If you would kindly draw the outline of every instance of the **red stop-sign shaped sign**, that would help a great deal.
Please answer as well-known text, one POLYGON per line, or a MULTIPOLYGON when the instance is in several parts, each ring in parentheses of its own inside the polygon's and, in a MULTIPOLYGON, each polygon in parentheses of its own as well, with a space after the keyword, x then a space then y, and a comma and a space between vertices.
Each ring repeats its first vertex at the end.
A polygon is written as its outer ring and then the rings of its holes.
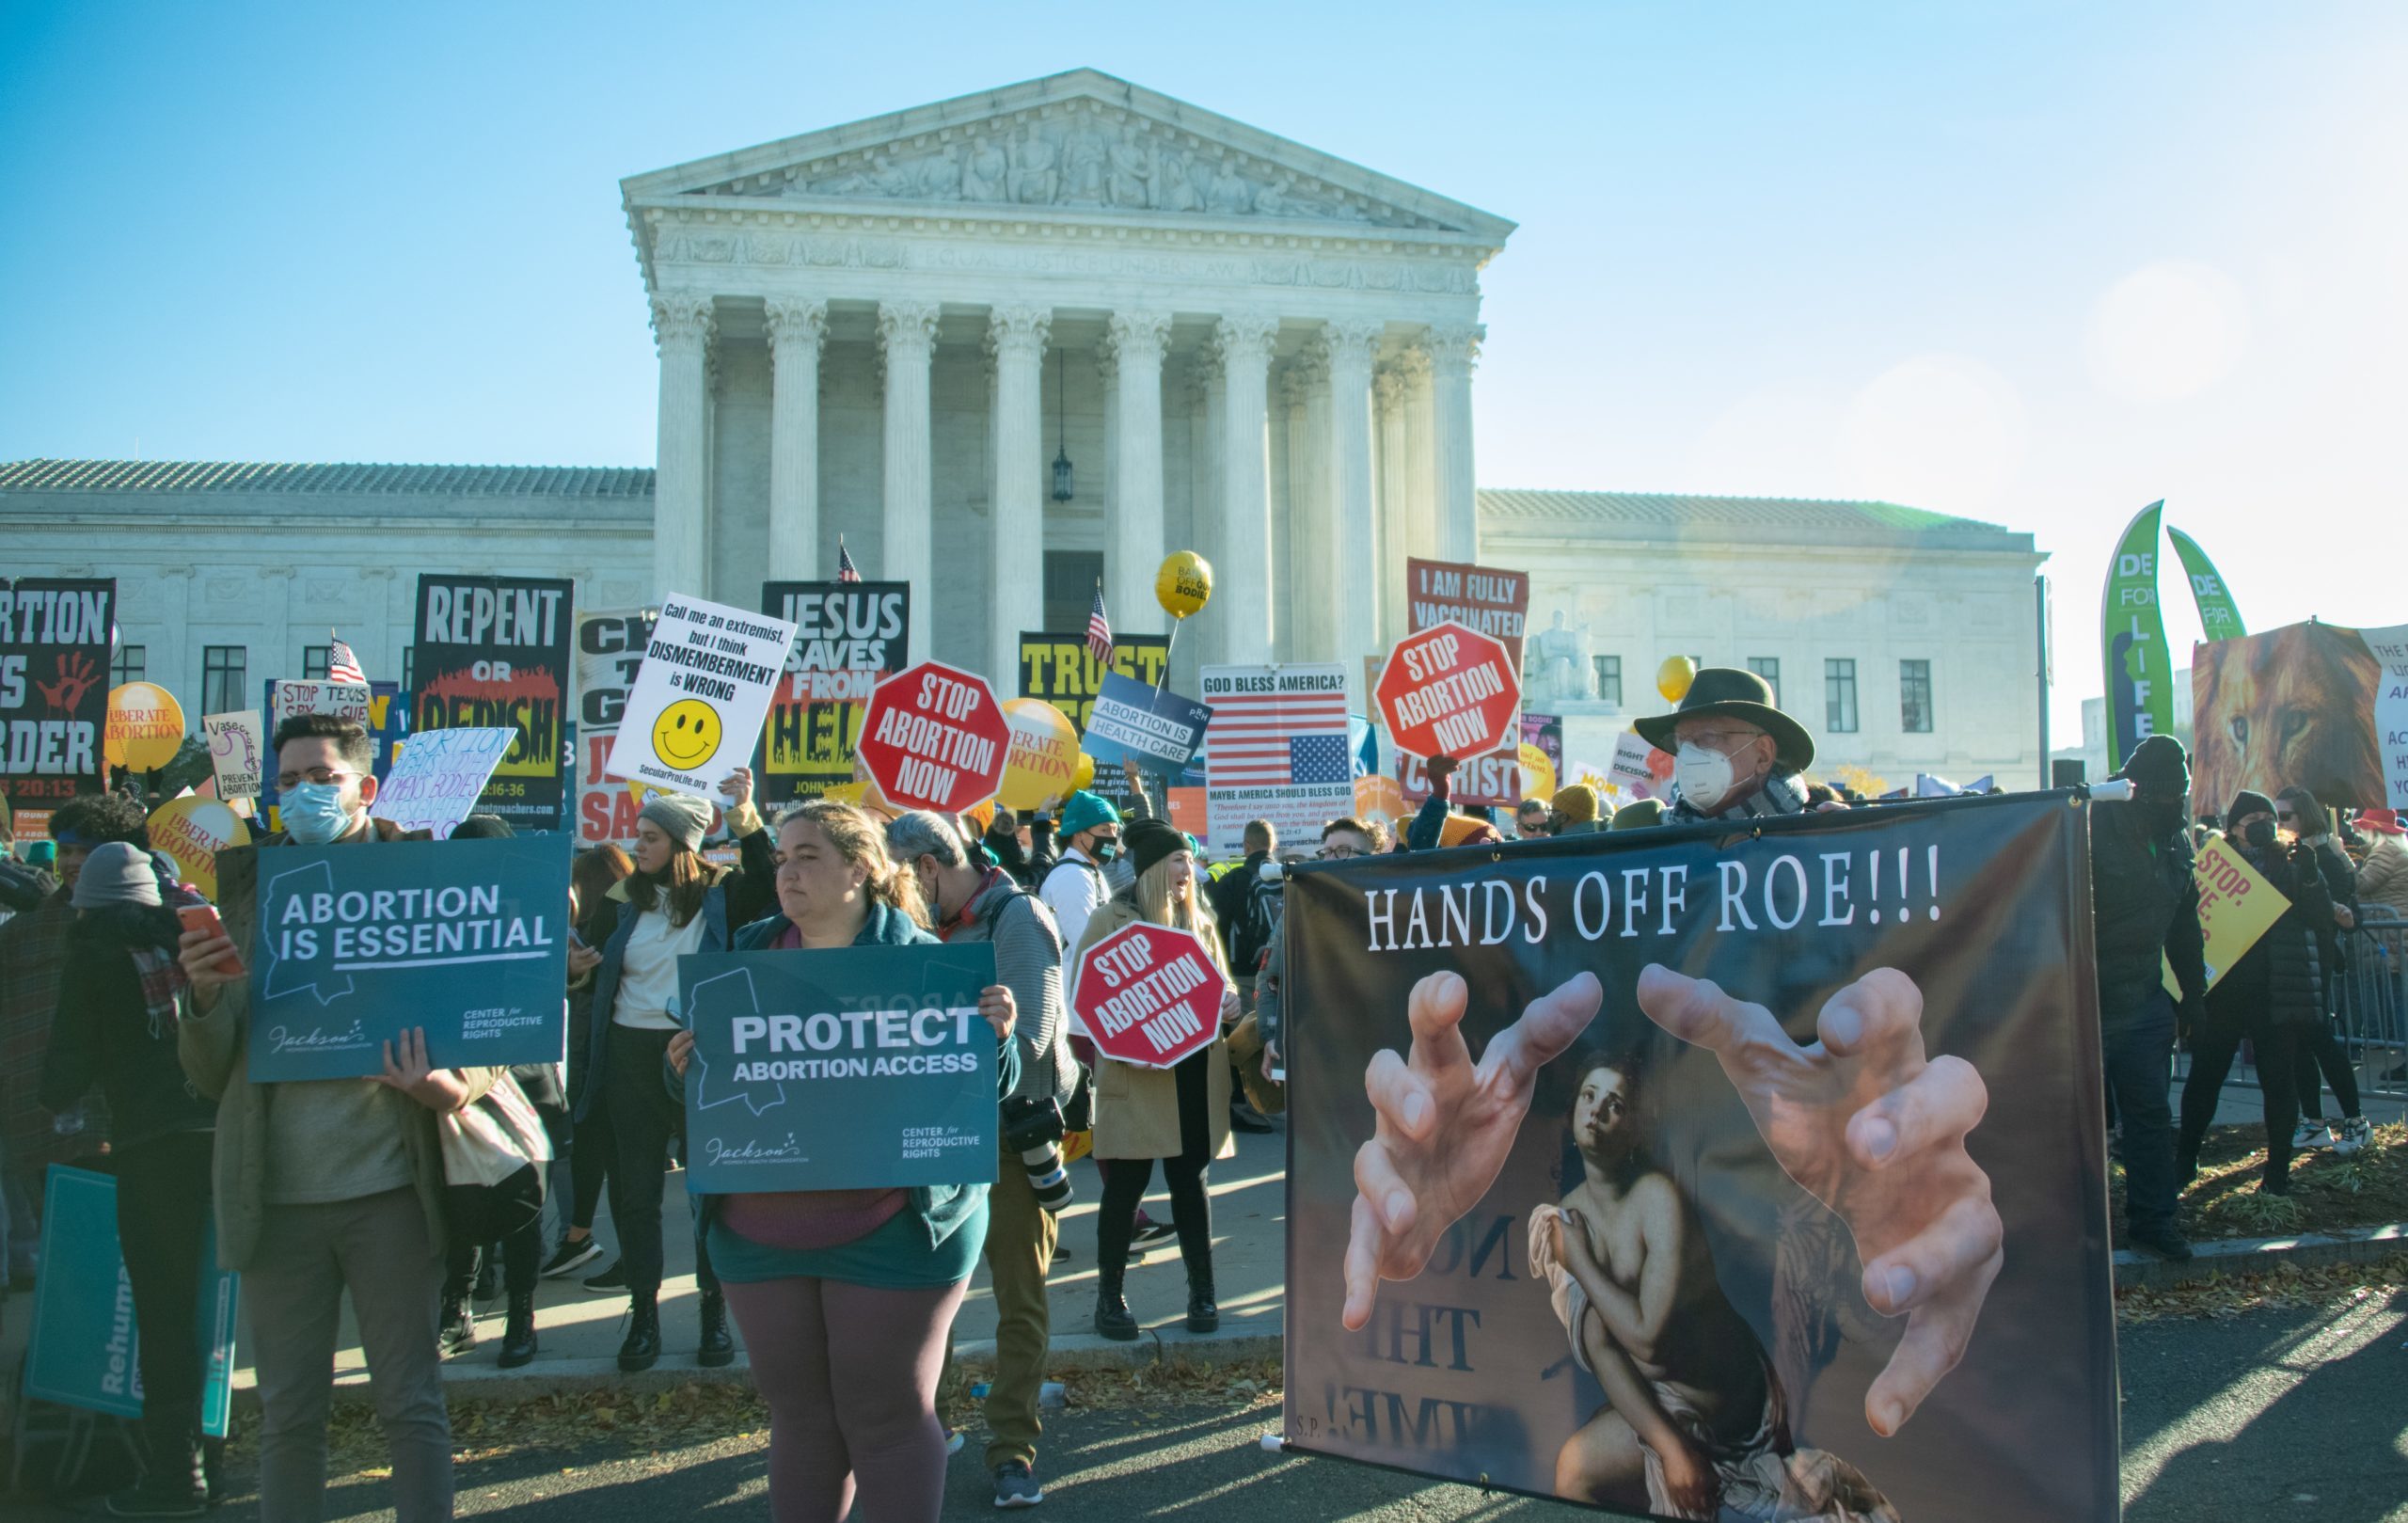
POLYGON ((866 708, 858 744, 858 755, 886 798, 898 806, 958 814, 995 795, 1006 767, 1009 738, 1008 722, 985 678, 935 661, 923 661, 879 683, 866 708))
POLYGON ((1450 620, 1407 637, 1394 646, 1381 672, 1375 696, 1393 742, 1401 750, 1424 757, 1443 755, 1464 758, 1484 754, 1518 741, 1519 680, 1513 655, 1501 642, 1450 620))
POLYGON ((1097 1049, 1113 1058, 1146 1067, 1167 1068, 1209 1046, 1216 1039, 1228 980, 1196 936, 1187 930, 1136 922, 1094 944, 1080 960, 1072 983, 1071 1001, 1097 1049))

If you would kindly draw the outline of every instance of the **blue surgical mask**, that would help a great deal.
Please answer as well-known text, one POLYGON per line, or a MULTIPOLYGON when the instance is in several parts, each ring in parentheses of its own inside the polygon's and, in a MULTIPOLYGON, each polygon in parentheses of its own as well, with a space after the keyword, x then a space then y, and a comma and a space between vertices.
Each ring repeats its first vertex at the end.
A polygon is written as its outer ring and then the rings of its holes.
POLYGON ((342 803, 343 784, 302 782, 282 795, 278 802, 281 821, 286 831, 301 844, 325 844, 335 841, 351 829, 355 818, 342 803))

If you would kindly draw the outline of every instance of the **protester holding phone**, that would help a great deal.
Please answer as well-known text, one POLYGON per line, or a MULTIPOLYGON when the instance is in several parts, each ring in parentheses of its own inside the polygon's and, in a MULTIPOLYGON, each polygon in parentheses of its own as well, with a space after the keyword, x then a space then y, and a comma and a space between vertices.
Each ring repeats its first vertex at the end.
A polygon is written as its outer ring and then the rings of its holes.
MULTIPOLYGON (((990 1185, 757 1193, 706 1198, 703 1208, 710 1253, 744 1333, 756 1384, 770 1410, 769 1495, 775 1523, 857 1516, 887 1523, 935 1523, 943 1502, 946 1436, 934 1406, 947 1334, 987 1236, 990 1185)), ((850 805, 817 800, 789 808, 778 819, 775 852, 777 912, 737 931, 737 951, 934 944, 913 872, 891 860, 878 824, 850 805)), ((1022 1067, 1012 989, 999 983, 982 990, 978 1009, 996 1034, 999 1101, 1017 1086, 1022 1067)), ((672 1071, 682 1084, 692 1047, 691 1034, 680 1030, 665 1048, 672 1071)))

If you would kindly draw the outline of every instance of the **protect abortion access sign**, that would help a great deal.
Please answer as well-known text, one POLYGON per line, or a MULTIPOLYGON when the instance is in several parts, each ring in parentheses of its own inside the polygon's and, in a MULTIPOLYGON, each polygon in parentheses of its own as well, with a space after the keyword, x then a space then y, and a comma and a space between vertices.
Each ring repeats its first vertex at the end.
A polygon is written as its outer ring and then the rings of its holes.
POLYGON ((516 838, 275 848, 256 856, 256 928, 250 960, 249 1076, 255 1083, 356 1077, 381 1073, 385 1043, 409 1027, 424 1027, 430 1063, 438 1068, 558 1062, 563 1053, 568 849, 560 838, 516 838))

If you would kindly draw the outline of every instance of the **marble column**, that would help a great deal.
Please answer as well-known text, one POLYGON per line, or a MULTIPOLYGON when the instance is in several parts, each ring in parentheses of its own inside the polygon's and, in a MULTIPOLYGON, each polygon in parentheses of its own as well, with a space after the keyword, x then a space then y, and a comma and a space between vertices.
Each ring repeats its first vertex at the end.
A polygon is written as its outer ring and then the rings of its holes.
POLYGON ((704 293, 668 292, 654 294, 650 307, 660 363, 657 422, 654 540, 654 583, 648 602, 675 594, 705 597, 706 353, 715 326, 713 297, 704 293))
POLYGON ((905 580, 911 584, 909 647, 912 661, 932 657, 929 632, 933 584, 933 532, 930 373, 939 309, 934 303, 904 301, 882 303, 877 322, 884 363, 882 547, 879 562, 870 579, 905 580))
MULTIPOLYGON (((1328 499, 1334 531, 1331 625, 1333 658, 1347 664, 1350 687, 1359 686, 1363 657, 1378 648, 1383 567, 1380 561, 1372 475, 1371 390, 1373 354, 1385 325, 1370 320, 1330 323, 1325 334, 1328 361, 1328 499)), ((1370 694, 1357 692, 1358 701, 1368 703, 1370 694)))
POLYGON ((1169 622, 1151 593, 1156 573, 1168 549, 1165 543, 1162 378, 1164 355, 1171 325, 1168 312, 1132 311, 1112 316, 1106 335, 1117 370, 1113 400, 1116 452, 1111 518, 1107 525, 1106 582, 1116 628, 1150 633, 1164 629, 1169 622))
POLYGON ((1272 655, 1271 599, 1273 559, 1265 440, 1268 369, 1279 320, 1268 313, 1224 315, 1213 336, 1223 368, 1221 517, 1218 539, 1224 552, 1215 597, 1224 607, 1227 661, 1244 664, 1267 664, 1272 655))
POLYGON ((1407 632, 1409 614, 1405 571, 1412 458, 1407 447, 1406 415, 1410 385, 1402 368, 1393 362, 1379 366, 1374 377, 1379 442, 1377 555, 1384 589, 1380 611, 1378 644, 1383 652, 1407 632))
MULTIPOLYGON (((1188 358, 1186 387, 1190 408, 1191 529, 1188 545, 1213 568, 1216 588, 1226 561, 1220 534, 1223 518, 1221 475, 1225 448, 1222 423, 1225 401, 1225 378, 1216 344, 1210 336, 1188 358)), ((1219 617, 1200 619, 1195 634, 1199 663, 1227 660, 1226 626, 1219 617)))
POLYGON ((1343 579, 1346 571, 1339 561, 1335 507, 1331 493, 1330 418, 1331 414, 1330 357, 1325 341, 1316 337, 1299 354, 1291 373, 1299 405, 1291 412, 1290 468, 1291 506, 1290 563, 1283 580, 1289 589, 1291 619, 1276 627, 1284 658, 1321 661, 1337 659, 1333 583, 1343 579))
POLYGON ((1433 365, 1433 445, 1436 532, 1442 559, 1471 563, 1478 558, 1478 530, 1470 380, 1485 328, 1478 324, 1434 326, 1430 338, 1433 365))
POLYGON ((817 576, 818 525, 818 429, 819 361, 826 332, 825 303, 772 298, 766 303, 765 321, 773 370, 768 500, 769 520, 768 562, 769 577, 776 579, 813 579, 817 576))
POLYGON ((1397 361, 1405 390, 1402 411, 1403 452, 1407 467, 1404 483, 1403 554, 1410 557, 1435 558, 1439 553, 1434 449, 1434 398, 1432 353, 1425 343, 1409 344, 1397 361))
POLYGON ((1017 669, 1019 636, 1043 627, 1043 499, 1046 467, 1043 449, 1042 369, 1052 318, 1051 309, 1025 306, 996 308, 990 315, 987 339, 995 358, 992 545, 987 673, 998 679, 1017 669))

